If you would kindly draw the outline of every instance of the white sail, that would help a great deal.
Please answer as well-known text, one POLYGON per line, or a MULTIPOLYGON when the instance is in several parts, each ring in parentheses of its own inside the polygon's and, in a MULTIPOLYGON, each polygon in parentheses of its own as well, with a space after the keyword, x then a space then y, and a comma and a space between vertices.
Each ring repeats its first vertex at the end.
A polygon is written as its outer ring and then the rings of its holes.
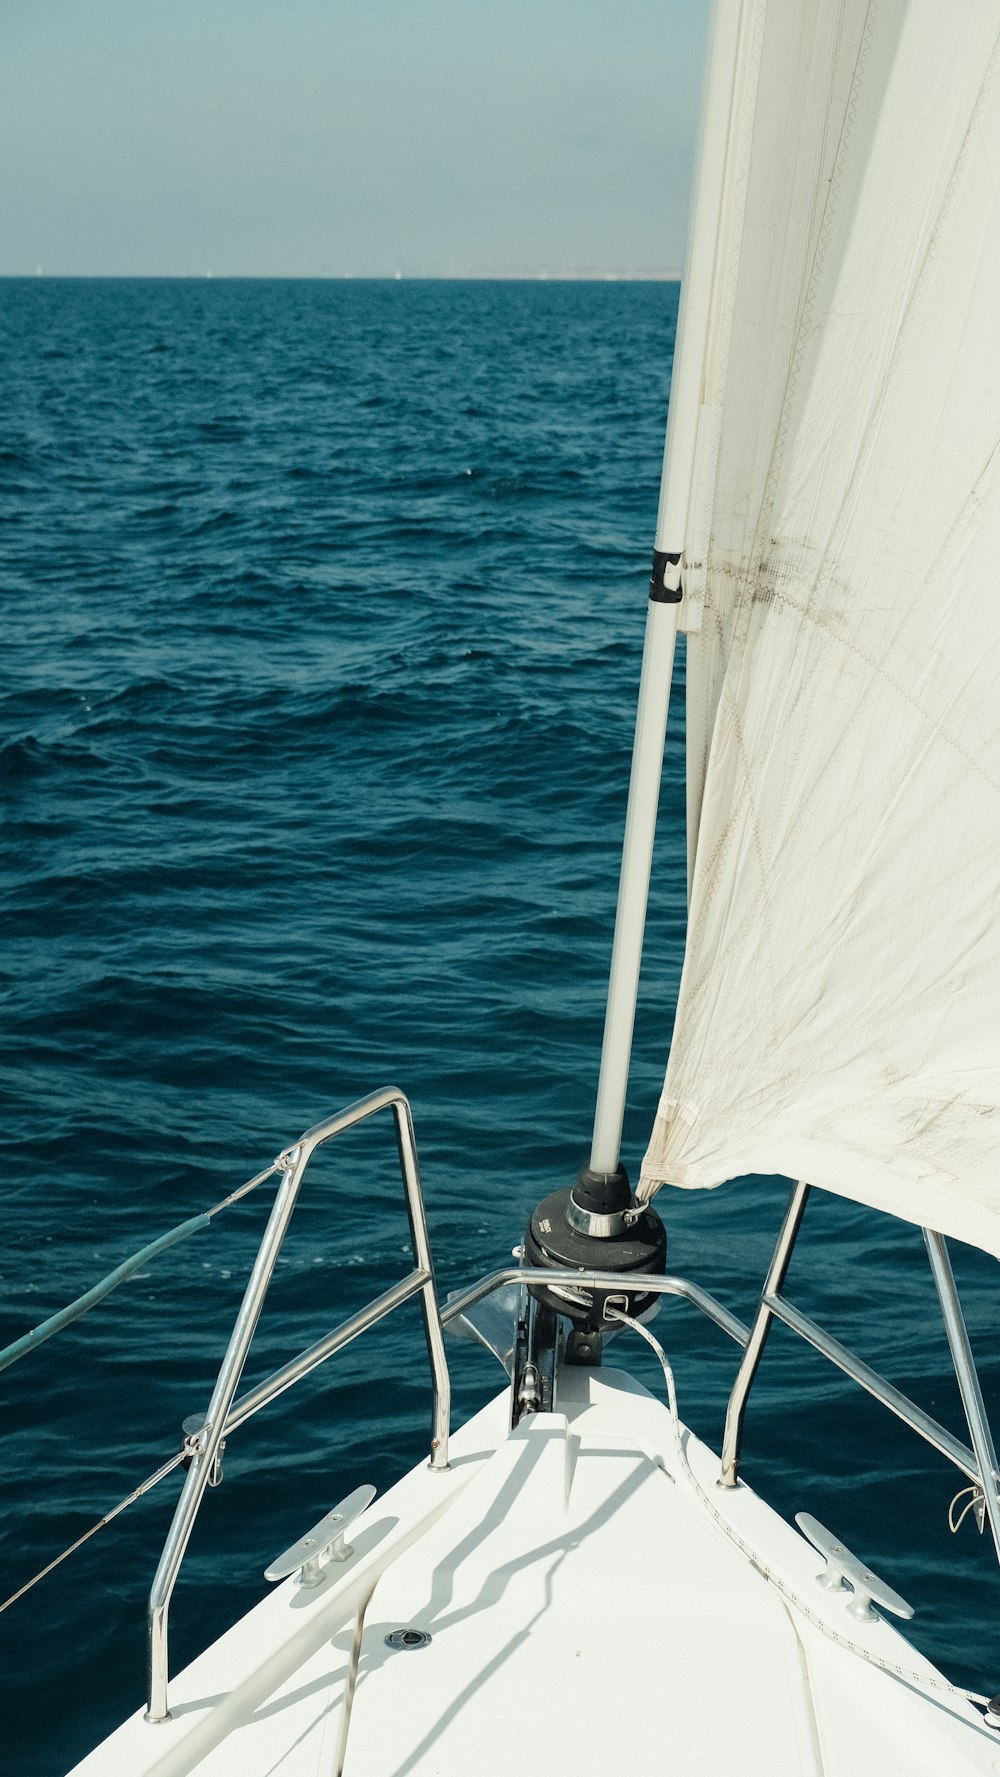
POLYGON ((640 1189, 706 1187, 752 1171, 799 1177, 1000 1253, 1000 13, 984 0, 889 0, 746 0, 703 379, 697 458, 686 529, 684 626, 688 631, 689 843, 693 862, 688 939, 673 1047, 640 1189))

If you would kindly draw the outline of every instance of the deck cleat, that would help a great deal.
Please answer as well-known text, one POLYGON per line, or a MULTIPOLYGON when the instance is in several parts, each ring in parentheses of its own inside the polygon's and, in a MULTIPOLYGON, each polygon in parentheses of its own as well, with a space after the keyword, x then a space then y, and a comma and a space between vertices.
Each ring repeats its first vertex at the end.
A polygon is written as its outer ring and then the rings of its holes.
POLYGON ((868 1568, 810 1513, 796 1513, 795 1522, 806 1538, 826 1558, 826 1567, 817 1577, 817 1582, 828 1591, 837 1592, 851 1588, 853 1594, 847 1608, 850 1615, 862 1622, 872 1622, 880 1620, 873 1604, 906 1621, 915 1615, 912 1606, 868 1568))

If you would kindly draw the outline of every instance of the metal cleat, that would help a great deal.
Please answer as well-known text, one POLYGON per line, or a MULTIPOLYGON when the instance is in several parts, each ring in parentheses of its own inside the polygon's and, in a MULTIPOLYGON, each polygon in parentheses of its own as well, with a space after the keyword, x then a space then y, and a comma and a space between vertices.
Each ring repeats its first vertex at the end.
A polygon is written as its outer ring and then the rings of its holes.
POLYGON ((316 1524, 309 1533, 289 1548, 265 1570, 264 1578, 271 1582, 277 1582, 299 1571, 298 1585, 309 1587, 321 1584, 327 1565, 346 1561, 354 1550, 344 1542, 344 1537, 351 1524, 365 1511, 375 1497, 376 1487, 366 1483, 357 1489, 316 1524))
POLYGON ((843 1591, 847 1584, 853 1589, 853 1597, 847 1608, 849 1613, 859 1621, 869 1622, 879 1620, 872 1603, 902 1619, 911 1619, 915 1613, 913 1607, 862 1563, 814 1517, 807 1513, 796 1513, 795 1522, 808 1540, 826 1559, 827 1566, 817 1577, 818 1583, 831 1592, 843 1591))

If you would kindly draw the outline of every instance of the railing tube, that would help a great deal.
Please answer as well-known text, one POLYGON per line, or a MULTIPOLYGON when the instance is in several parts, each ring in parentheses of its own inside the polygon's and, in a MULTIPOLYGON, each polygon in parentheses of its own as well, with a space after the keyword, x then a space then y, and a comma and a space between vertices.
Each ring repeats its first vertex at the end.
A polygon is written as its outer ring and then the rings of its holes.
POLYGON ((450 1380, 444 1346, 442 1325, 434 1280, 432 1259, 420 1180, 412 1115, 408 1100, 400 1094, 393 1103, 397 1143, 405 1188, 411 1236, 417 1267, 427 1275, 422 1288, 423 1316, 428 1353, 433 1380, 432 1433, 430 1467, 440 1471, 449 1468, 448 1450, 450 1421, 450 1380))
POLYGON ((447 1470, 450 1411, 450 1386, 424 1210, 410 1105, 397 1087, 387 1087, 370 1094, 308 1130, 279 1161, 283 1175, 208 1408, 151 1589, 148 1608, 148 1690, 146 1719, 152 1723, 169 1719, 168 1696, 169 1663, 168 1622, 170 1601, 202 1498, 227 1432, 410 1296, 420 1292, 433 1384, 433 1429, 430 1467, 447 1470), (388 1107, 392 1108, 417 1268, 392 1289, 256 1387, 233 1408, 234 1395, 307 1165, 318 1148, 341 1132, 388 1107))
POLYGON ((226 1428, 226 1420, 260 1314, 275 1262, 295 1203, 308 1154, 300 1144, 288 1153, 281 1181, 209 1405, 198 1448, 192 1458, 151 1589, 148 1607, 148 1675, 147 1722, 169 1720, 167 1689, 169 1668, 168 1623, 170 1601, 202 1498, 212 1472, 226 1428))
POLYGON ((972 1481, 978 1479, 979 1471, 974 1451, 955 1437, 886 1379, 784 1298, 772 1295, 766 1300, 774 1316, 869 1393, 951 1462, 972 1481))
POLYGON ((997 1553, 1000 1559, 1000 1499, 996 1483, 997 1458, 966 1325, 945 1240, 940 1233, 925 1229, 924 1237, 941 1306, 950 1350, 979 1473, 979 1479, 997 1553))
POLYGON ((261 1409, 400 1306, 422 1291, 426 1283, 426 1274, 416 1269, 399 1282, 263 1380, 235 1401, 227 1417, 224 1437, 238 1429, 261 1409))
POLYGON ((732 1488, 737 1484, 740 1446, 747 1399, 758 1368, 775 1312, 766 1298, 778 1295, 785 1278, 807 1202, 810 1188, 807 1183, 799 1182, 794 1186, 770 1264, 756 1314, 727 1406, 722 1452, 720 1484, 732 1488))
POLYGON ((452 1296, 441 1310, 441 1321, 445 1326, 499 1288, 512 1283, 603 1291, 620 1289, 647 1294, 671 1295, 687 1300, 743 1348, 750 1337, 750 1329, 706 1291, 686 1278, 673 1275, 652 1275, 606 1271, 581 1271, 552 1268, 509 1266, 488 1275, 458 1294, 452 1296))

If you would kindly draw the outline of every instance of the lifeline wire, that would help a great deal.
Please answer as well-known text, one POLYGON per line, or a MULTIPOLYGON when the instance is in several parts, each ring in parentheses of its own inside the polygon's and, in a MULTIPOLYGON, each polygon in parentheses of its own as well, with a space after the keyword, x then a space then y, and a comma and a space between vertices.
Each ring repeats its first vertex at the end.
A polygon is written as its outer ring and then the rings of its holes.
POLYGON ((70 1545, 55 1557, 0 1604, 0 1614, 31 1589, 126 1508, 140 1498, 182 1462, 185 1453, 183 1449, 173 1456, 129 1494, 115 1505, 70 1545))
MULTIPOLYGON (((216 1215, 248 1194, 282 1167, 284 1153, 266 1169, 254 1176, 206 1211, 188 1219, 138 1251, 85 1293, 0 1352, 0 1371, 84 1314, 151 1259, 209 1224, 216 1215)), ((0 1604, 0 1614, 18 1600, 98 1532, 174 1470, 185 1459, 183 1448, 164 1463, 0 1604)))
POLYGON ((762 1558, 740 1535, 714 1504, 696 1477, 688 1459, 682 1436, 673 1373, 663 1348, 647 1328, 608 1301, 605 1307, 606 1315, 630 1327, 644 1339, 657 1355, 664 1375, 676 1454, 683 1473, 703 1507, 721 1530, 757 1571, 791 1604, 826 1637, 865 1661, 921 1691, 940 1690, 986 1709, 991 1699, 956 1685, 946 1679, 915 1672, 878 1656, 833 1628, 772 1570, 762 1558))

